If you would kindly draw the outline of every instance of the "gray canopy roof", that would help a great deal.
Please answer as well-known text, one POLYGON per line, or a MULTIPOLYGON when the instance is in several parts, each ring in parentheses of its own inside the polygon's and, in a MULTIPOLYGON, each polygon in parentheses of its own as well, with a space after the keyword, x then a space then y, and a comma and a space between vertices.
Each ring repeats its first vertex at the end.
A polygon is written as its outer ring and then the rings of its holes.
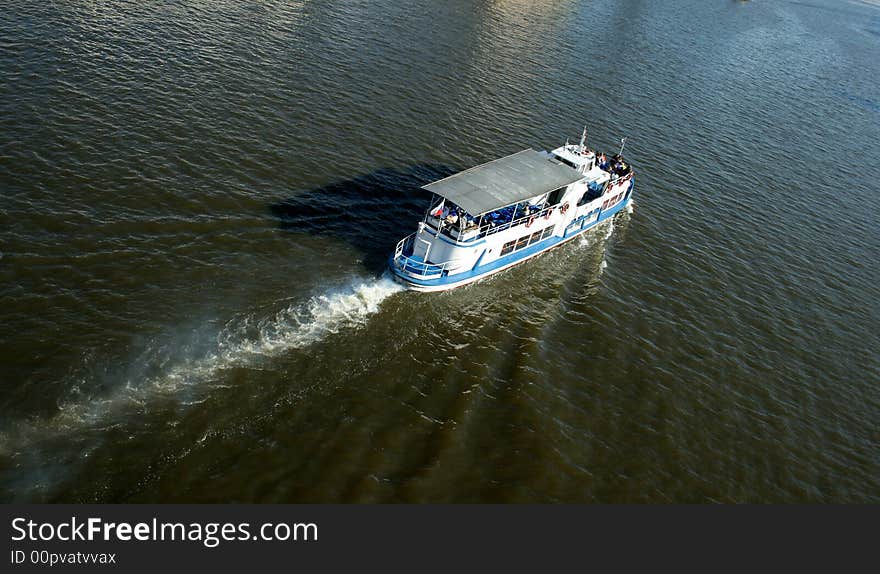
POLYGON ((422 188, 448 199, 472 215, 479 215, 506 206, 535 197, 575 182, 583 177, 578 171, 550 159, 532 149, 527 149, 517 153, 471 168, 448 177, 426 185, 422 188))

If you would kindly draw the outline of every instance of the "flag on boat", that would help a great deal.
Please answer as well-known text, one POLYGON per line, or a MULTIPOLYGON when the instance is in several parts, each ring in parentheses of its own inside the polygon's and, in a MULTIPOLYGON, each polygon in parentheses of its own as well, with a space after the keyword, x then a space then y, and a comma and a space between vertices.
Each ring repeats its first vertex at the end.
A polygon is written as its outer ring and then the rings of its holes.
POLYGON ((434 210, 430 212, 430 216, 431 215, 435 217, 439 217, 442 215, 445 203, 445 199, 443 202, 442 200, 434 210))

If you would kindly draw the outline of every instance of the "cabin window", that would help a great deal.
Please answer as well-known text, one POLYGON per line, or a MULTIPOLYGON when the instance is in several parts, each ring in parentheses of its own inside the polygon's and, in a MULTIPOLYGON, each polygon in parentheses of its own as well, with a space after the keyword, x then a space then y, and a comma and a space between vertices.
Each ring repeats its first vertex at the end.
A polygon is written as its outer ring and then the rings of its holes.
POLYGON ((562 198, 568 186, 562 187, 555 190, 548 195, 548 199, 546 205, 550 206, 558 204, 562 198))
POLYGON ((544 229, 523 237, 518 240, 512 241, 505 243, 500 253, 500 256, 504 256, 514 251, 522 249, 529 245, 536 243, 552 235, 554 227, 552 225, 544 229))
POLYGON ((555 159, 556 159, 562 163, 572 168, 577 169, 577 165, 572 162, 557 155, 554 155, 555 159))

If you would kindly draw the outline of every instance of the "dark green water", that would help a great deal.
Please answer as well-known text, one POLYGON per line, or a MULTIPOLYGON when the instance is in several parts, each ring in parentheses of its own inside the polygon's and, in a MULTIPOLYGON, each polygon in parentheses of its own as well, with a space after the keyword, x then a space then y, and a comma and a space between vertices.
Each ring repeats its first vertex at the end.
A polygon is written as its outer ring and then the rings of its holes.
POLYGON ((0 501, 347 501, 727 502, 880 501, 880 244, 877 221, 880 142, 880 9, 875 1, 524 1, 102 2, 10 0, 0 19, 0 501), (384 261, 398 239, 412 231, 428 199, 417 187, 439 176, 531 146, 543 150, 577 137, 586 122, 592 146, 610 150, 622 134, 637 175, 635 209, 584 239, 476 285, 442 294, 403 293, 382 276, 384 261))

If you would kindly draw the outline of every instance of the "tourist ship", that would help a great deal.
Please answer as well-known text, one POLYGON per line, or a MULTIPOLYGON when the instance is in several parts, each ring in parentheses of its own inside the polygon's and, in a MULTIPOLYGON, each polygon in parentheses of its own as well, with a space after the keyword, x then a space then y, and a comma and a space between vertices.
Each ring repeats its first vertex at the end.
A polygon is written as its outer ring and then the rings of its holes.
POLYGON ((466 170, 422 187, 435 195, 416 232, 399 241, 389 261, 394 278, 415 291, 443 291, 468 284, 523 262, 574 238, 613 216, 631 202, 634 183, 634 171, 623 159, 624 137, 619 154, 609 157, 585 147, 586 129, 579 144, 566 144, 550 152, 528 149, 466 170))

